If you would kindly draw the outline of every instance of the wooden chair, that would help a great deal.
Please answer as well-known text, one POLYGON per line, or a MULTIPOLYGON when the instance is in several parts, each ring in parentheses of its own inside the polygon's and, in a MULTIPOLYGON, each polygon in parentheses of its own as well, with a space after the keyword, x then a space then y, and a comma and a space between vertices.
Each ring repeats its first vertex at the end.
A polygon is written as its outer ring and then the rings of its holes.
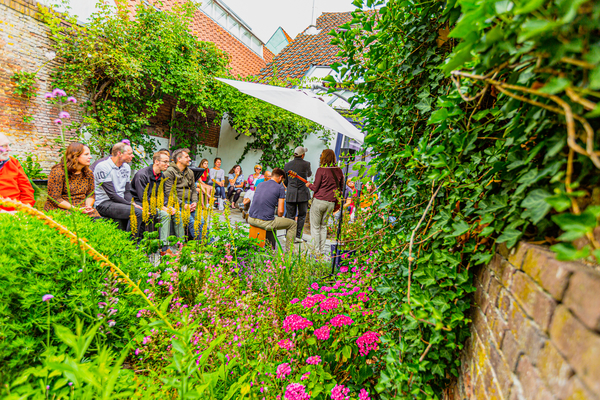
POLYGON ((267 231, 267 230, 250 225, 249 237, 254 238, 259 240, 260 247, 265 247, 265 241, 268 241, 271 245, 274 250, 276 247, 276 243, 273 231, 267 231))

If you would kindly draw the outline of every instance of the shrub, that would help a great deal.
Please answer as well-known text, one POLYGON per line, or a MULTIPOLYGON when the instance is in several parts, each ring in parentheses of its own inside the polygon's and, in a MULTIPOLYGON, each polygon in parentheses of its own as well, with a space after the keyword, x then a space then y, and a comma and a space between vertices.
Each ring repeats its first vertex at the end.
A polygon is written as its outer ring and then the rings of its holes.
MULTIPOLYGON (((73 330, 76 317, 86 321, 104 321, 99 330, 102 338, 116 348, 121 348, 127 337, 130 322, 135 321, 135 314, 142 303, 138 296, 130 296, 123 292, 123 286, 98 262, 85 255, 65 237, 39 220, 23 213, 14 215, 0 214, 0 318, 2 327, 0 333, 0 381, 6 381, 7 377, 32 364, 42 350, 49 324, 61 324, 73 330), (55 296, 49 303, 51 314, 49 319, 47 305, 42 302, 42 296, 49 294, 55 296)), ((137 281, 152 268, 143 253, 138 251, 126 232, 117 230, 113 223, 108 221, 95 221, 81 214, 71 215, 58 211, 52 214, 55 220, 78 234, 130 275, 131 279, 137 281)))

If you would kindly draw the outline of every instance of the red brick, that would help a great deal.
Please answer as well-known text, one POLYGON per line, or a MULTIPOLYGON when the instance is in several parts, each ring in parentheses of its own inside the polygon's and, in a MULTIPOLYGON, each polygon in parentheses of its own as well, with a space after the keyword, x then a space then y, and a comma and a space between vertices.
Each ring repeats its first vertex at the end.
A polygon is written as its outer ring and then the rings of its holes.
POLYGON ((544 385, 538 372, 532 364, 527 356, 522 356, 519 360, 517 367, 516 374, 521 384, 525 398, 533 400, 549 400, 554 398, 549 391, 544 385))
POLYGON ((600 336, 586 328, 565 306, 559 305, 556 310, 550 330, 550 336, 551 340, 556 346, 559 351, 566 359, 575 371, 577 375, 596 395, 600 395, 600 336))
POLYGON ((528 251, 522 266, 523 271, 546 290, 555 300, 561 301, 568 283, 572 268, 569 263, 556 261, 554 254, 536 246, 531 246, 530 250, 528 251))
POLYGON ((502 343, 501 349, 507 363, 507 366, 511 372, 514 372, 519 358, 524 352, 519 348, 519 345, 512 332, 509 331, 505 333, 502 343))
POLYGON ((532 320, 530 320, 516 302, 511 304, 510 310, 508 314, 507 325, 512 332, 520 348, 533 360, 537 359, 540 352, 544 345, 547 338, 532 320))
POLYGON ((510 392, 512 385, 512 374, 510 369, 505 359, 501 355, 496 346, 492 345, 489 348, 489 359, 495 375, 501 395, 505 398, 509 398, 510 392))
POLYGON ((555 346, 548 340, 542 350, 535 364, 542 378, 548 387, 562 400, 560 393, 563 393, 569 381, 569 378, 573 375, 573 371, 567 362, 559 353, 555 346))
POLYGON ((600 331, 600 275, 592 271, 587 272, 579 270, 574 272, 570 279, 570 283, 564 298, 564 304, 589 328, 593 330, 600 331))
POLYGON ((517 246, 511 249, 507 258, 510 263, 517 269, 521 269, 522 264, 526 254, 530 248, 528 244, 524 242, 520 242, 517 246))
POLYGON ((521 271, 517 271, 514 275, 513 281, 510 290, 515 298, 527 313, 544 331, 547 331, 556 305, 555 300, 544 292, 542 288, 535 283, 531 278, 521 271))

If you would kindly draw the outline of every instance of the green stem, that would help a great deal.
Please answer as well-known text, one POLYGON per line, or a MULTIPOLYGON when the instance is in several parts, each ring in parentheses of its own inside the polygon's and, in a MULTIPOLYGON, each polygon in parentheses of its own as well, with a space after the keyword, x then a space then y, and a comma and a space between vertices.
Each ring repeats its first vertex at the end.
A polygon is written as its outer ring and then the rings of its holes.
POLYGON ((47 348, 49 348, 50 336, 50 300, 48 300, 47 305, 47 309, 48 311, 47 316, 47 348))

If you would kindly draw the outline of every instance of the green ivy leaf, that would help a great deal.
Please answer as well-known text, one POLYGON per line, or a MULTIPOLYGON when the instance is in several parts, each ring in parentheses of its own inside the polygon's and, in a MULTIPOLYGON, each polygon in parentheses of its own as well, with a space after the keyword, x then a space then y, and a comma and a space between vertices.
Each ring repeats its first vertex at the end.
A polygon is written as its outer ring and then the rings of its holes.
POLYGON ((582 249, 578 250, 573 244, 569 243, 559 243, 550 247, 550 249, 556 253, 557 260, 562 261, 571 261, 587 257, 590 255, 590 249, 589 245, 584 246, 582 249))
POLYGON ((544 93, 551 94, 556 94, 564 90, 572 84, 568 79, 561 77, 553 77, 550 81, 543 86, 539 91, 544 93))
POLYGON ((528 209, 523 215, 531 218, 533 223, 536 224, 543 219, 550 209, 551 205, 545 201, 550 195, 546 190, 542 189, 535 189, 529 193, 525 199, 521 203, 521 207, 528 209))
POLYGON ((580 237, 593 230, 596 225, 597 220, 593 213, 586 211, 579 215, 568 213, 552 216, 552 220, 564 231, 569 234, 569 239, 565 240, 573 240, 578 237, 580 237))
POLYGON ((457 223, 454 223, 452 226, 454 230, 454 232, 448 237, 454 237, 459 236, 467 232, 470 228, 469 224, 462 220, 457 223))
POLYGON ((563 212, 571 207, 572 203, 569 197, 564 193, 560 193, 552 196, 546 197, 544 200, 550 205, 558 212, 563 212))
POLYGON ((503 232, 498 238, 496 242, 499 243, 506 243, 507 248, 513 248, 516 243, 518 239, 522 236, 522 232, 514 228, 508 228, 503 231, 503 232))
POLYGON ((427 123, 428 125, 435 124, 439 123, 445 120, 448 116, 448 111, 445 107, 434 112, 433 112, 427 123))

